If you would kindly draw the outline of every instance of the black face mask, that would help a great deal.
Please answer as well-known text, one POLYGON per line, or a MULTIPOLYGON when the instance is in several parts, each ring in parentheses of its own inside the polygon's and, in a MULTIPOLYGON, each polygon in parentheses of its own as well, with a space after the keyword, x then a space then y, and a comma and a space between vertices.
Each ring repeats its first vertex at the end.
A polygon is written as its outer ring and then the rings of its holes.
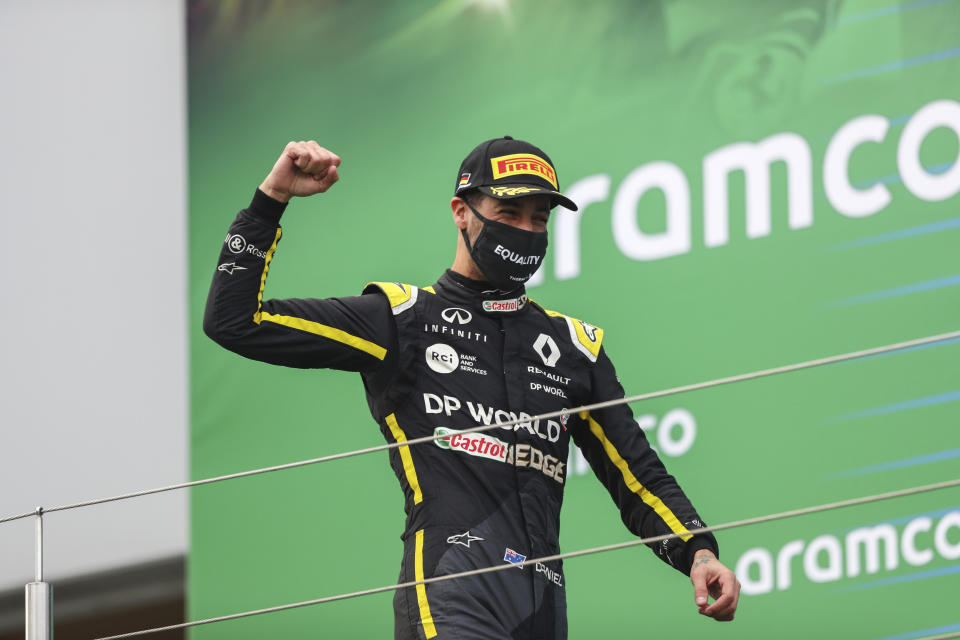
POLYGON ((482 228, 472 247, 465 228, 461 232, 471 257, 488 282, 497 288, 506 291, 510 291, 524 284, 539 268, 546 253, 548 241, 546 231, 536 232, 521 229, 485 218, 472 206, 467 202, 468 206, 482 223, 482 228))

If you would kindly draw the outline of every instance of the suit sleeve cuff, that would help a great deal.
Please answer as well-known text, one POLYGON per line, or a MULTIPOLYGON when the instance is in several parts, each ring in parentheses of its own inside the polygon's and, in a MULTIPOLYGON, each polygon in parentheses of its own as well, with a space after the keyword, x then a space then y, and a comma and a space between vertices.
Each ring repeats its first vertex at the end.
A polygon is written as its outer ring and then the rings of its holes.
POLYGON ((258 188, 254 195, 248 210, 256 216, 275 225, 279 225, 280 219, 286 208, 288 203, 283 203, 276 200, 267 195, 258 188))
POLYGON ((714 537, 708 534, 695 535, 685 546, 685 554, 684 573, 689 576, 693 563, 695 554, 700 550, 705 549, 710 550, 719 560, 719 551, 714 537))

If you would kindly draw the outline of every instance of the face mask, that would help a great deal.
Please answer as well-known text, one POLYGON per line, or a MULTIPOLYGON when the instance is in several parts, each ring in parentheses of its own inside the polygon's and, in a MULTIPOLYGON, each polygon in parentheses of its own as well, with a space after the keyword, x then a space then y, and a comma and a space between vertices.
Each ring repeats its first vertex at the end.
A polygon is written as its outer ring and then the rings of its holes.
POLYGON ((482 229, 471 247, 465 228, 461 232, 470 255, 485 278, 498 289, 508 291, 523 285, 539 268, 545 255, 548 243, 546 231, 536 232, 521 229, 485 218, 472 206, 468 203, 469 207, 482 223, 482 229))

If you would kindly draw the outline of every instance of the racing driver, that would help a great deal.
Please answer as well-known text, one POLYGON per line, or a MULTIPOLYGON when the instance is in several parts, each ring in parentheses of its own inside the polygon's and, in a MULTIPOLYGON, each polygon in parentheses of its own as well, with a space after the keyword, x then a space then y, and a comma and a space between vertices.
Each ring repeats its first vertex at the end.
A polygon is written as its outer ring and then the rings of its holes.
POLYGON ((394 282, 370 282, 359 297, 262 300, 266 276, 281 237, 280 219, 291 197, 323 193, 338 180, 339 157, 312 141, 289 143, 247 207, 236 216, 223 245, 206 306, 203 329, 217 344, 246 357, 289 367, 341 369, 361 373, 370 410, 387 442, 398 443, 424 436, 445 436, 430 443, 391 449, 390 462, 404 493, 406 520, 400 582, 405 582, 508 563, 512 569, 398 590, 394 597, 395 638, 483 640, 509 638, 567 638, 565 585, 562 562, 525 562, 558 553, 559 520, 571 437, 614 500, 629 531, 643 537, 674 533, 681 537, 650 545, 657 556, 691 578, 698 612, 718 620, 733 620, 740 587, 734 574, 717 560, 718 546, 713 535, 688 533, 704 524, 672 476, 664 468, 625 404, 551 419, 530 419, 537 415, 625 397, 603 345, 603 329, 538 305, 526 296, 524 283, 537 271, 546 253, 548 215, 557 204, 576 211, 577 205, 561 193, 552 160, 535 145, 508 137, 486 140, 469 153, 457 173, 451 210, 458 233, 454 264, 433 285, 420 287, 394 282), (461 433, 463 429, 521 419, 520 423, 483 432, 461 433))

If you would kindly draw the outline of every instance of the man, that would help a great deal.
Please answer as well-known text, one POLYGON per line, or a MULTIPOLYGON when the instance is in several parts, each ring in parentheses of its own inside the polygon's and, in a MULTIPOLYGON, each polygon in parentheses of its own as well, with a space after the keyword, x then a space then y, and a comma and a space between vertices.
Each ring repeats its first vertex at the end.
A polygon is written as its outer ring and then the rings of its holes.
POLYGON ((531 144, 508 137, 483 142, 462 162, 451 206, 458 233, 455 264, 431 287, 377 281, 367 286, 361 297, 262 301, 266 276, 281 236, 279 220, 290 198, 324 192, 338 180, 339 157, 313 142, 290 142, 246 209, 240 212, 228 233, 207 302, 203 328, 218 344, 247 357, 296 368, 325 367, 361 372, 371 412, 389 443, 431 435, 447 436, 432 443, 394 448, 389 459, 403 490, 407 515, 400 582, 509 563, 517 568, 397 591, 394 601, 396 638, 565 638, 567 629, 562 562, 529 564, 526 560, 558 553, 559 517, 571 436, 617 504, 627 527, 640 537, 675 532, 683 537, 651 546, 659 557, 692 578, 699 612, 719 620, 732 620, 740 591, 736 577, 717 560, 717 542, 711 534, 692 536, 688 530, 703 526, 697 513, 649 446, 626 405, 550 419, 530 420, 532 416, 625 396, 602 344, 603 329, 536 305, 527 298, 523 284, 536 272, 546 252, 549 213, 558 203, 574 211, 578 207, 561 193, 550 157, 531 144), (520 419, 521 423, 481 433, 463 434, 458 430, 520 419))

